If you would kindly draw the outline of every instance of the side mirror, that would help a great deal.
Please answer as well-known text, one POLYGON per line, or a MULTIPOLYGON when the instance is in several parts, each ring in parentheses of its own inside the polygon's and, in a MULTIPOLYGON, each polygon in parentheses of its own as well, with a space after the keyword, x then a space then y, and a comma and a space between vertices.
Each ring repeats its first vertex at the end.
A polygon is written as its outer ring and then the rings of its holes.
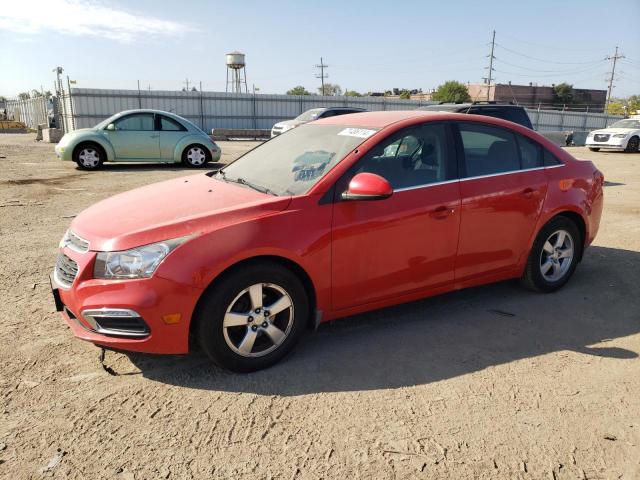
POLYGON ((114 131, 116 130, 115 125, 114 123, 111 123, 107 125, 106 130, 110 131, 114 131))
POLYGON ((388 198, 393 194, 393 189, 386 179, 376 174, 363 172, 356 175, 350 181, 347 191, 343 192, 341 196, 343 200, 380 200, 388 198))

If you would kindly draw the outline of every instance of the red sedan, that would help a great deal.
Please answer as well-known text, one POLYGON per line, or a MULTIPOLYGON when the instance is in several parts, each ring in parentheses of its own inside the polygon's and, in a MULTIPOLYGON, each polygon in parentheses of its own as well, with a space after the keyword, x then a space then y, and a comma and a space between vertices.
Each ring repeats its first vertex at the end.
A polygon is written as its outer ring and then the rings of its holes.
POLYGON ((193 339, 215 362, 233 371, 250 371, 270 366, 289 352, 307 327, 338 318, 453 290, 514 278, 541 292, 553 292, 568 281, 597 232, 603 204, 603 176, 589 161, 580 161, 531 130, 506 121, 482 116, 412 111, 363 113, 334 117, 304 125, 259 146, 221 170, 158 183, 112 197, 80 213, 63 239, 52 281, 57 306, 77 337, 108 348, 155 353, 187 353, 193 339))

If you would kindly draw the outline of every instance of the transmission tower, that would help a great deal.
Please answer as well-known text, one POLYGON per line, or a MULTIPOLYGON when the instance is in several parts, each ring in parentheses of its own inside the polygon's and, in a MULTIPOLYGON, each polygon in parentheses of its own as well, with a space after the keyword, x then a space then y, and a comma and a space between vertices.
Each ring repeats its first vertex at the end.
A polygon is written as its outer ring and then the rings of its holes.
POLYGON ((493 29, 492 36, 491 47, 491 51, 489 57, 489 66, 487 67, 488 71, 488 75, 485 79, 487 83, 487 93, 486 98, 488 102, 490 99, 490 92, 491 82, 493 77, 492 72, 493 74, 493 61, 495 58, 494 54, 495 42, 495 37, 496 33, 493 29))

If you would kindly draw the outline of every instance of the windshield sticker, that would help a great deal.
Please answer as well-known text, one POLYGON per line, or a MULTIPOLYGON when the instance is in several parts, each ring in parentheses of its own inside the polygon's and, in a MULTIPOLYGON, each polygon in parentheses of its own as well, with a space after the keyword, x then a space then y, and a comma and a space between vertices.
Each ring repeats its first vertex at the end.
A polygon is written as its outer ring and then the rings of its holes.
POLYGON ((338 135, 356 137, 365 139, 373 135, 377 130, 373 130, 358 128, 347 128, 338 133, 338 135))

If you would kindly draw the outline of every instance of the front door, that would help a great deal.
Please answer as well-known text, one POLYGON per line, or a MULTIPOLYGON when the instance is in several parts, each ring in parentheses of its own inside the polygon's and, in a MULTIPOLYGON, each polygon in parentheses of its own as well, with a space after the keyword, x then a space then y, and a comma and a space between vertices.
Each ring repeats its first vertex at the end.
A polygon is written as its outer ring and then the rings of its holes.
POLYGON ((332 234, 332 301, 334 311, 453 282, 458 235, 460 203, 456 165, 447 124, 439 123, 405 129, 384 139, 364 156, 336 186, 332 234), (353 176, 361 172, 370 172, 380 175, 389 181, 395 192, 389 199, 376 201, 341 201, 340 196, 353 176))
POLYGON ((459 139, 462 145, 463 157, 460 168, 461 172, 460 188, 461 202, 460 236, 456 266, 456 280, 464 280, 513 268, 528 253, 529 243, 545 198, 547 185, 546 176, 542 163, 542 148, 531 140, 508 130, 490 125, 468 122, 459 122, 459 139))
POLYGON ((115 130, 107 130, 109 139, 114 149, 117 160, 155 160, 159 159, 160 153, 160 148, 159 133, 155 127, 154 113, 137 113, 122 117, 114 122, 115 130))

